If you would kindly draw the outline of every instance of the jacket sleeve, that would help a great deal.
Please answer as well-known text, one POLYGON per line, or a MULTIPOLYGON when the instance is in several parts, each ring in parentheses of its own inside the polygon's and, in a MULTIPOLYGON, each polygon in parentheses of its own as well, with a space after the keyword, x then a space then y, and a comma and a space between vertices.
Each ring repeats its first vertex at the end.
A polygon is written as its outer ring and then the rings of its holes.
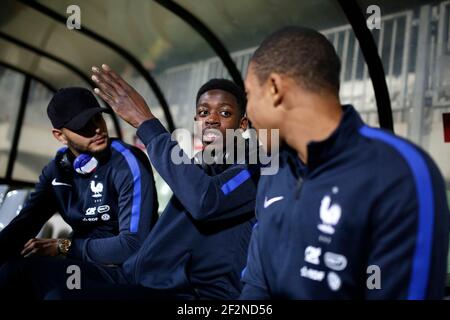
POLYGON ((51 182, 53 177, 54 162, 50 162, 43 170, 35 187, 35 189, 28 198, 19 214, 0 232, 0 265, 15 256, 19 256, 24 244, 30 239, 36 236, 45 223, 57 210, 53 195, 51 182))
POLYGON ((195 220, 215 220, 235 217, 253 211, 256 192, 258 168, 246 165, 238 165, 232 166, 220 174, 213 176, 206 174, 202 168, 193 164, 186 154, 181 149, 177 142, 171 140, 171 136, 156 118, 145 122, 139 127, 137 134, 146 146, 152 164, 172 190, 174 194, 195 220), (178 159, 182 159, 181 163, 177 163, 173 160, 174 156, 178 159))
POLYGON ((258 230, 258 223, 256 223, 253 228, 250 244, 249 248, 248 255, 247 265, 242 272, 241 276, 241 280, 244 285, 239 300, 270 300, 270 295, 266 283, 260 258, 260 249, 258 245, 258 239, 259 235, 258 230))
POLYGON ((436 166, 430 161, 426 161, 421 157, 414 157, 410 166, 408 173, 400 175, 396 172, 391 172, 386 175, 388 168, 384 167, 384 177, 398 177, 384 184, 383 191, 379 197, 371 213, 371 224, 372 228, 368 250, 369 254, 366 268, 365 299, 443 299, 446 277, 449 223, 449 213, 446 199, 444 182, 436 166))
POLYGON ((131 152, 133 151, 125 147, 120 143, 116 141, 111 144, 124 158, 120 166, 115 173, 114 182, 118 195, 118 204, 119 234, 113 237, 93 239, 73 239, 71 248, 68 256, 102 264, 121 264, 134 253, 138 250, 153 226, 156 222, 158 216, 157 212, 158 206, 156 191, 154 180, 150 166, 146 157, 143 153, 137 157, 136 156, 139 151, 131 152))

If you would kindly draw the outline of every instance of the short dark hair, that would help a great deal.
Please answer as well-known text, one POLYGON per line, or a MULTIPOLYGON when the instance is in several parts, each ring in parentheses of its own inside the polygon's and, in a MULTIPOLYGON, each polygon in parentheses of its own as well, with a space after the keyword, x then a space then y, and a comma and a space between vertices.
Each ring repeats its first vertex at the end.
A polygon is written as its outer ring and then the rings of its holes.
POLYGON ((246 107, 247 102, 245 92, 238 86, 233 82, 227 79, 211 79, 200 87, 197 94, 196 99, 196 103, 197 105, 201 95, 208 91, 215 90, 222 90, 228 92, 233 95, 236 99, 239 109, 241 117, 245 115, 246 107))
POLYGON ((340 70, 340 60, 333 46, 324 35, 312 29, 294 26, 290 26, 281 29, 266 38, 254 54, 251 61, 256 75, 260 83, 265 82, 269 76, 271 72, 275 72, 287 75, 291 77, 300 85, 306 89, 315 92, 319 92, 325 89, 338 93, 340 84, 339 80, 340 70))

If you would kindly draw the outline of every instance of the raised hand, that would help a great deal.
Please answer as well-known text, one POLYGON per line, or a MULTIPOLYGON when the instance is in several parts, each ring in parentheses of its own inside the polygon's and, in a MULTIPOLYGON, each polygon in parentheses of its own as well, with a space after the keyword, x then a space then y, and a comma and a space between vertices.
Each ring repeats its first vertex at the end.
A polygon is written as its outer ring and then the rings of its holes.
POLYGON ((144 121, 155 118, 142 96, 107 65, 103 64, 102 68, 92 67, 93 76, 91 77, 98 87, 94 89, 94 92, 110 105, 114 112, 125 121, 137 129, 144 121))

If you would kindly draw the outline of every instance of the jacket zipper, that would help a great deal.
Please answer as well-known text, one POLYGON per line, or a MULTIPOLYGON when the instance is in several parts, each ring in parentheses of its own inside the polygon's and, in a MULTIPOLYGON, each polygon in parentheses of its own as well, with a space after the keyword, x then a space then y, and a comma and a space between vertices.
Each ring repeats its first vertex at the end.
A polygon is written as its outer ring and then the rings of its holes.
POLYGON ((303 187, 305 180, 305 179, 300 176, 299 176, 297 180, 295 195, 295 199, 298 199, 300 195, 303 188, 303 187))

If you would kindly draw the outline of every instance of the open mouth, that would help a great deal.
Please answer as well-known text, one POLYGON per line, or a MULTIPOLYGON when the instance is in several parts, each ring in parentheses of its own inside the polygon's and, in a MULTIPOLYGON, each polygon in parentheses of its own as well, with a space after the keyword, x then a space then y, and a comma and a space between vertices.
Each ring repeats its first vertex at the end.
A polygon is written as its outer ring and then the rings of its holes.
POLYGON ((208 128, 203 130, 202 137, 203 142, 205 142, 210 143, 215 141, 220 138, 222 134, 221 133, 220 131, 221 130, 208 128))

